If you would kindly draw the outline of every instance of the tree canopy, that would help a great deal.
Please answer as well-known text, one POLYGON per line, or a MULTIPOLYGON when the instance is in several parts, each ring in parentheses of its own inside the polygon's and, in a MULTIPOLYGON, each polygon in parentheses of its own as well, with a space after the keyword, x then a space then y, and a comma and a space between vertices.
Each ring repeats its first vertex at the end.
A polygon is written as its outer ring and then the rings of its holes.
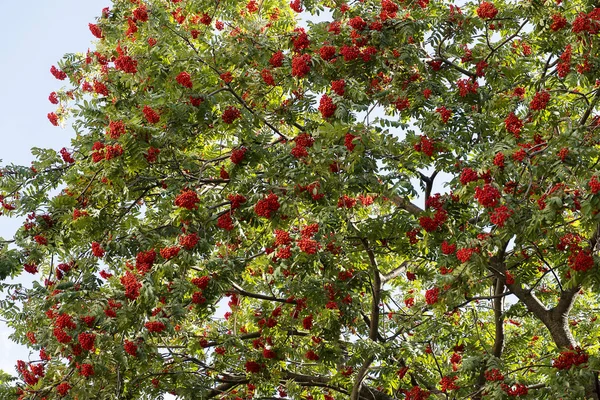
POLYGON ((32 349, 30 360, 17 360, 18 385, 1 390, 21 399, 156 399, 170 393, 182 399, 418 400, 423 399, 598 399, 600 278, 600 172, 599 59, 600 8, 592 1, 469 1, 457 5, 445 0, 363 0, 354 2, 303 0, 115 0, 89 28, 96 40, 87 52, 68 54, 49 71, 60 81, 48 100, 56 106, 47 118, 55 126, 72 126, 74 135, 69 149, 34 149, 32 166, 5 165, 1 168, 0 199, 4 215, 25 217, 23 226, 0 246, 1 278, 27 273, 37 277, 32 287, 3 284, 2 316, 14 330, 13 339, 32 349))

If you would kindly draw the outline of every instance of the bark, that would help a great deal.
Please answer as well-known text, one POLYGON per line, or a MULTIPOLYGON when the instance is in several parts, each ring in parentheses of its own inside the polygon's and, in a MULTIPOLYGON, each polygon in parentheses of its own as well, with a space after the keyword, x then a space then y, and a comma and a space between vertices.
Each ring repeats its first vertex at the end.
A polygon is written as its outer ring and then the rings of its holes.
MULTIPOLYGON (((556 346, 559 350, 563 350, 567 348, 576 347, 577 343, 569 327, 568 316, 575 302, 581 286, 562 291, 561 296, 556 306, 549 310, 530 290, 523 288, 519 283, 514 283, 507 286, 512 293, 516 295, 519 300, 523 302, 529 311, 533 313, 547 328, 556 346)), ((502 252, 490 260, 490 265, 492 272, 496 274, 499 279, 506 283, 505 278, 506 266, 503 260, 504 256, 502 252)), ((586 398, 596 400, 600 400, 600 390, 597 377, 595 375, 586 385, 586 398)))
POLYGON ((495 324, 495 337, 494 344, 492 349, 492 353, 495 357, 500 358, 501 356, 504 344, 504 332, 503 323, 504 323, 502 303, 504 298, 500 296, 504 293, 505 286, 504 283, 501 279, 496 279, 494 292, 494 296, 498 296, 493 299, 494 318, 495 324))

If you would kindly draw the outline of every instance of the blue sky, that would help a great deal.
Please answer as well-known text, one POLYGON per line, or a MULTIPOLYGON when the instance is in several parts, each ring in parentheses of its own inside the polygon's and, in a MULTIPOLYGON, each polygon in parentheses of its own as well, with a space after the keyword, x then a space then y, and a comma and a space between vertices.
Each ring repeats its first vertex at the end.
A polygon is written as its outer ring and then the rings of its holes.
MULTIPOLYGON (((48 95, 60 87, 63 82, 54 79, 48 70, 66 53, 85 52, 94 38, 89 31, 88 24, 101 14, 101 9, 110 5, 110 0, 35 0, 31 2, 3 2, 2 12, 5 17, 0 25, 0 92, 0 166, 11 163, 29 165, 32 159, 30 152, 31 147, 45 147, 59 149, 69 144, 74 132, 68 128, 63 129, 52 126, 45 116, 56 108, 48 100, 48 95)), ((10 330, 0 321, 0 369, 15 374, 14 365, 17 359, 28 360, 28 350, 8 340, 10 330)), ((0 237, 8 238, 19 225, 19 221, 13 221, 2 218, 0 222, 0 237)))

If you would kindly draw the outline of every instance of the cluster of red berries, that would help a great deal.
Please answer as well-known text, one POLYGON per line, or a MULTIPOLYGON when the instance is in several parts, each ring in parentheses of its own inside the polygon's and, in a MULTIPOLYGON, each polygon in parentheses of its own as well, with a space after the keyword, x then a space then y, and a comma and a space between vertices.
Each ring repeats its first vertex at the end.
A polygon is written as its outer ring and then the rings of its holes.
POLYGON ((446 124, 449 120, 452 115, 452 111, 444 106, 442 106, 437 108, 436 107, 436 112, 439 113, 442 121, 442 123, 446 124))
POLYGON ((419 142, 414 145, 413 147, 416 152, 421 152, 427 156, 432 157, 435 151, 434 142, 428 137, 424 135, 419 137, 419 142))
POLYGON ((140 289, 142 285, 137 279, 135 275, 128 270, 125 275, 119 279, 121 283, 125 288, 125 297, 131 300, 134 300, 138 298, 140 294, 140 289))
POLYGON ((96 94, 106 96, 110 95, 107 86, 103 83, 97 80, 94 80, 93 85, 93 90, 96 94))
POLYGON ((26 334, 26 336, 31 344, 36 344, 37 342, 37 340, 35 336, 35 333, 31 331, 28 331, 26 334))
POLYGON ((517 383, 511 386, 510 386, 506 384, 501 384, 502 389, 510 396, 513 397, 524 396, 528 394, 528 387, 523 384, 517 383))
POLYGON ((313 147, 314 141, 313 137, 306 133, 300 133, 294 140, 295 145, 291 152, 292 155, 296 158, 300 158, 307 157, 308 153, 307 148, 313 147))
POLYGON ((498 226, 499 227, 503 227, 506 222, 514 212, 506 206, 504 205, 494 209, 494 211, 490 213, 490 222, 498 226))
POLYGON ((299 27, 294 29, 294 35, 292 38, 292 42, 294 49, 296 52, 300 52, 302 50, 306 49, 310 46, 310 42, 308 36, 305 31, 304 28, 299 27))
POLYGON ((204 277, 198 277, 191 279, 191 283, 197 287, 202 290, 205 290, 208 286, 210 282, 210 277, 206 276, 202 276, 204 277))
POLYGON ((274 78, 270 70, 265 68, 260 73, 264 83, 270 86, 276 86, 276 83, 274 78))
POLYGON ((588 184, 590 189, 590 192, 593 194, 598 194, 600 191, 600 183, 597 176, 592 176, 588 184))
POLYGON ((38 272, 38 268, 36 264, 30 263, 26 263, 23 265, 25 271, 31 274, 34 274, 38 272))
POLYGON ((77 364, 76 368, 78 369, 80 375, 87 378, 94 375, 94 369, 93 365, 85 363, 83 364, 77 364))
POLYGON ((319 50, 319 54, 321 58, 325 61, 332 61, 336 58, 337 50, 335 46, 325 45, 326 46, 322 46, 319 50))
POLYGON ((185 249, 187 250, 191 250, 196 246, 199 241, 199 237, 198 237, 197 233, 192 233, 190 234, 184 235, 179 237, 178 240, 179 244, 185 249))
POLYGON ((559 58, 557 66, 557 75, 561 78, 566 77, 570 71, 571 67, 572 47, 570 44, 566 46, 564 51, 559 58))
POLYGON ((339 199, 337 205, 338 208, 345 208, 349 209, 354 207, 355 206, 357 201, 356 199, 344 194, 339 199))
POLYGON ((137 71, 137 60, 135 60, 131 57, 123 54, 116 58, 114 61, 115 68, 126 73, 135 74, 137 71))
POLYGON ((561 352, 557 358, 553 359, 552 366, 557 369, 562 370, 569 369, 574 366, 579 366, 579 365, 587 363, 589 358, 588 354, 586 354, 584 350, 579 347, 574 348, 561 352))
POLYGON ((64 329, 57 327, 56 326, 53 330, 53 334, 59 343, 70 343, 72 339, 72 336, 68 335, 64 330, 64 329))
POLYGON ((483 1, 479 6, 476 11, 478 16, 483 19, 492 19, 497 15, 498 11, 494 5, 493 3, 483 1))
POLYGON ((258 373, 261 371, 262 367, 262 365, 254 361, 247 361, 245 364, 245 368, 247 372, 252 373, 258 373))
POLYGON ((486 184, 482 187, 475 187, 475 197, 481 206, 488 208, 489 207, 494 207, 498 204, 501 194, 498 189, 490 184, 486 184))
POLYGON ((72 387, 71 386, 68 382, 63 382, 56 386, 56 390, 58 394, 62 397, 66 396, 72 387))
POLYGON ((345 147, 346 147, 349 152, 352 152, 355 148, 356 146, 354 142, 354 139, 359 138, 359 136, 354 135, 350 133, 346 133, 344 140, 345 147))
POLYGON ((240 147, 240 148, 232 150, 232 155, 231 153, 230 159, 233 164, 237 165, 241 164, 248 149, 245 147, 240 147))
POLYGON ((563 15, 559 14, 555 14, 551 16, 552 20, 552 24, 550 25, 550 29, 555 32, 560 30, 567 26, 567 20, 563 15))
POLYGON ((461 185, 466 185, 471 182, 477 181, 479 178, 479 176, 477 172, 470 168, 465 168, 461 171, 460 178, 459 177, 461 185))
POLYGON ((325 119, 329 118, 333 116, 337 108, 337 105, 333 103, 333 100, 326 94, 325 94, 321 97, 318 109, 320 112, 323 118, 325 119))
POLYGON ((241 204, 245 203, 247 201, 246 197, 240 194, 230 194, 227 196, 228 200, 232 203, 230 204, 232 211, 241 207, 241 204))
POLYGON ((95 343, 96 335, 92 333, 83 332, 78 335, 78 340, 81 346, 84 350, 92 351, 94 347, 95 343))
POLYGON ((138 348, 136 344, 134 342, 127 340, 125 340, 124 343, 124 350, 129 354, 132 356, 136 357, 137 355, 138 348))
POLYGON ((112 318, 116 318, 117 315, 115 311, 122 307, 122 304, 117 302, 112 299, 108 299, 108 307, 104 309, 104 313, 107 317, 112 318))
POLYGON ((181 191, 181 192, 175 199, 175 206, 183 208, 190 210, 197 209, 200 201, 196 192, 188 189, 186 189, 181 191))
POLYGON ((506 118, 504 122, 505 122, 505 127, 508 132, 512 133, 514 137, 518 139, 520 137, 520 133, 522 129, 524 124, 523 123, 512 111, 506 118))
POLYGON ((269 61, 269 63, 273 68, 277 68, 282 66, 283 64, 284 56, 282 51, 278 51, 272 55, 269 61))
POLYGON ((67 78, 67 74, 61 70, 58 69, 54 66, 52 66, 50 70, 51 74, 57 79, 59 80, 63 80, 67 78))
POLYGON ((409 108, 410 106, 410 101, 406 98, 398 98, 395 102, 394 104, 396 108, 398 111, 402 111, 409 108))
POLYGON ((299 248, 305 253, 310 254, 315 254, 321 246, 316 240, 304 237, 299 240, 298 243, 299 248))
POLYGON ((476 94, 479 86, 478 82, 476 80, 466 79, 461 79, 456 82, 456 84, 459 90, 459 96, 461 97, 465 97, 469 94, 476 94))
POLYGON ((546 108, 548 103, 550 99, 550 93, 547 91, 542 91, 536 93, 530 103, 530 109, 533 110, 542 110, 546 108))
POLYGON ((432 304, 438 303, 437 302, 439 298, 439 292, 440 292, 439 288, 435 287, 436 288, 429 289, 426 291, 425 296, 426 303, 429 305, 434 305, 432 304))
POLYGON ((361 54, 360 50, 357 46, 353 46, 343 45, 340 49, 340 55, 342 55, 345 62, 349 62, 354 60, 358 58, 361 54))
POLYGON ((484 375, 486 380, 491 382, 496 381, 502 381, 504 380, 504 376, 499 370, 494 368, 494 369, 489 370, 485 371, 484 375))
POLYGON ((446 241, 443 241, 441 245, 441 250, 443 254, 448 255, 453 254, 456 252, 456 248, 457 248, 456 244, 450 244, 446 241))
POLYGON ((160 321, 149 321, 144 324, 144 325, 149 332, 155 332, 159 333, 166 329, 166 327, 164 323, 160 321))
POLYGON ((303 54, 301 55, 296 55, 292 57, 292 76, 296 77, 301 78, 305 76, 310 72, 311 66, 311 56, 308 54, 303 54))
POLYGON ((180 85, 187 88, 191 88, 193 87, 193 83, 191 79, 191 75, 188 72, 184 71, 177 75, 176 80, 180 85))
POLYGON ((17 363, 16 368, 25 383, 32 386, 38 384, 39 378, 45 376, 44 368, 44 364, 36 364, 29 363, 29 370, 27 364, 22 360, 18 360, 17 363))
POLYGON ((146 22, 147 22, 149 17, 148 14, 147 9, 145 4, 141 3, 139 7, 136 8, 133 12, 133 14, 135 21, 146 22))
POLYGON ((218 217, 217 222, 217 226, 222 229, 229 231, 234 230, 233 221, 231 217, 231 211, 228 211, 218 217))
POLYGON ((154 249, 149 250, 144 252, 144 251, 139 252, 136 256, 136 268, 139 273, 143 275, 149 271, 152 267, 155 261, 156 257, 156 253, 154 249))
POLYGON ((278 195, 271 193, 266 197, 258 201, 255 206, 254 210, 257 215, 265 218, 270 219, 276 211, 280 208, 280 204, 278 200, 278 195))
POLYGON ((160 154, 160 149, 153 147, 149 147, 146 154, 144 154, 145 159, 150 163, 156 162, 157 159, 159 154, 160 154))
POLYGON ((468 262, 473 254, 479 252, 477 248, 461 248, 456 252, 456 256, 458 260, 462 263, 468 262))
POLYGON ((103 38, 103 34, 101 29, 98 25, 90 23, 89 22, 88 26, 91 33, 97 38, 101 39, 103 38))
POLYGON ((289 233, 286 231, 275 229, 274 233, 275 235, 275 246, 284 246, 289 244, 293 241, 292 240, 289 233))
POLYGON ((166 247, 161 249, 160 252, 161 257, 165 259, 165 260, 169 260, 177 256, 179 253, 181 249, 179 246, 169 246, 171 247, 166 247))
POLYGON ((104 256, 105 252, 105 251, 101 246, 100 244, 96 242, 92 242, 91 246, 92 252, 92 254, 96 257, 101 258, 104 256))
POLYGON ((223 122, 228 123, 226 124, 231 124, 236 120, 242 117, 240 110, 233 106, 229 106, 224 109, 221 119, 222 118, 223 122))
POLYGON ((419 223, 422 228, 427 232, 433 232, 440 228, 447 220, 448 215, 446 211, 442 208, 438 208, 435 213, 433 217, 428 216, 424 215, 419 218, 419 223))
POLYGON ((146 105, 143 109, 143 112, 146 119, 149 123, 154 124, 158 123, 160 120, 160 114, 150 107, 146 105))
POLYGON ((441 390, 441 391, 444 392, 461 389, 460 388, 455 382, 458 378, 458 376, 443 376, 440 382, 441 390))
POLYGON ((124 122, 119 120, 120 121, 110 121, 108 131, 107 133, 111 139, 117 140, 118 139, 123 135, 125 134, 126 130, 126 128, 124 122))
POLYGON ((292 0, 289 4, 290 8, 294 11, 298 13, 301 13, 303 10, 301 0, 292 0))
POLYGON ((414 386, 409 390, 404 390, 405 400, 427 400, 430 396, 430 392, 422 389, 418 386, 414 386))
POLYGON ((576 271, 584 272, 590 270, 594 265, 594 259, 591 253, 591 251, 587 250, 579 250, 570 255, 568 261, 570 268, 576 271))
POLYGON ((50 113, 48 113, 47 116, 48 120, 50 121, 52 125, 56 126, 60 125, 58 123, 58 116, 56 113, 52 112, 50 113))
POLYGON ((75 160, 66 148, 63 147, 59 152, 63 161, 70 164, 75 162, 75 160))
POLYGON ((331 82, 331 90, 335 93, 340 96, 344 96, 345 92, 345 86, 346 84, 344 79, 339 79, 341 80, 336 80, 331 82))

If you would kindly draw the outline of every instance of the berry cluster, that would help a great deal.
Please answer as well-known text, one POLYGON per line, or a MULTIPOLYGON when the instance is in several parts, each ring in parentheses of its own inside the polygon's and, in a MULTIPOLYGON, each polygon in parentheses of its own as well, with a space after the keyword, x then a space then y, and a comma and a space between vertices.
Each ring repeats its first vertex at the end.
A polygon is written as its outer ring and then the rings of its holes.
POLYGON ((533 110, 542 110, 546 108, 548 103, 550 99, 550 93, 546 91, 542 91, 536 93, 530 103, 530 109, 533 110))
POLYGON ((125 288, 125 297, 131 300, 134 300, 138 298, 140 294, 140 289, 142 285, 137 279, 135 275, 128 270, 125 275, 119 279, 121 283, 125 288))
POLYGON ((440 289, 436 287, 435 288, 429 289, 426 291, 425 296, 426 303, 429 305, 432 305, 438 302, 440 289))
POLYGON ((94 347, 95 343, 96 335, 92 333, 89 333, 83 332, 78 335, 78 340, 81 346, 84 350, 92 351, 94 347))
POLYGON ((137 346, 134 342, 127 340, 125 340, 123 346, 125 351, 132 356, 135 357, 137 356, 138 347, 137 346))
POLYGON ((553 359, 552 366, 557 369, 562 370, 569 369, 574 366, 579 366, 579 365, 587 363, 589 357, 584 350, 579 347, 561 352, 557 358, 553 359))
POLYGON ((481 206, 488 208, 489 207, 494 207, 498 204, 501 194, 498 189, 490 184, 486 184, 482 187, 475 187, 475 197, 481 206))
POLYGON ((176 206, 190 210, 197 209, 200 201, 196 192, 188 189, 182 190, 180 194, 175 198, 175 204, 176 206))
POLYGON ((171 247, 166 247, 161 249, 160 252, 161 257, 165 259, 165 260, 169 260, 177 256, 179 253, 181 249, 179 246, 169 246, 171 247))
POLYGON ((337 107, 333 102, 333 100, 326 94, 321 97, 318 109, 321 112, 322 118, 326 119, 332 117, 336 111, 337 107))
POLYGON ((280 207, 278 199, 278 195, 271 193, 267 197, 260 200, 255 204, 254 210, 257 215, 265 218, 270 219, 273 215, 280 207))
POLYGON ((498 226, 499 227, 503 227, 505 223, 510 217, 514 212, 506 206, 504 205, 494 209, 494 211, 490 213, 490 222, 498 226))
POLYGON ((497 15, 498 11, 494 5, 493 3, 483 1, 477 9, 476 11, 478 16, 483 19, 492 19, 497 15))
POLYGON ((146 105, 143 109, 143 112, 146 119, 149 123, 154 124, 158 123, 160 119, 160 115, 155 110, 150 107, 146 105))
POLYGON ((228 124, 231 124, 242 116, 240 110, 233 106, 227 106, 222 115, 222 121, 228 124))
POLYGON ((166 327, 164 323, 159 321, 150 321, 144 324, 144 325, 149 332, 155 332, 159 333, 166 329, 166 327))
POLYGON ((177 75, 176 80, 180 85, 187 88, 191 88, 193 87, 193 83, 191 79, 191 77, 189 73, 185 71, 183 71, 177 75))

